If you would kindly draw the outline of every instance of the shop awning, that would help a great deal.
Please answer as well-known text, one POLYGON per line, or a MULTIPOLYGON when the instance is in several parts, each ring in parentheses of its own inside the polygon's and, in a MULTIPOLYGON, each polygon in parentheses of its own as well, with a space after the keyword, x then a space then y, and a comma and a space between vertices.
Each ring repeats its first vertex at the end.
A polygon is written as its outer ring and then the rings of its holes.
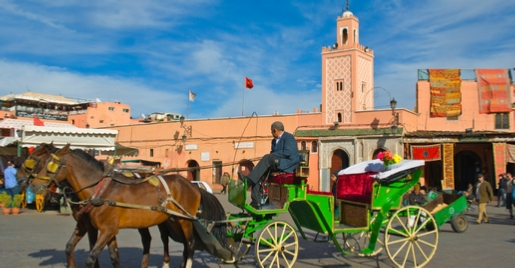
POLYGON ((96 129, 68 128, 33 126, 24 126, 22 129, 22 147, 29 147, 33 146, 36 147, 42 143, 53 143, 57 147, 63 147, 69 143, 73 149, 82 149, 87 150, 91 149, 103 151, 111 151, 115 150, 115 143, 118 130, 96 129))

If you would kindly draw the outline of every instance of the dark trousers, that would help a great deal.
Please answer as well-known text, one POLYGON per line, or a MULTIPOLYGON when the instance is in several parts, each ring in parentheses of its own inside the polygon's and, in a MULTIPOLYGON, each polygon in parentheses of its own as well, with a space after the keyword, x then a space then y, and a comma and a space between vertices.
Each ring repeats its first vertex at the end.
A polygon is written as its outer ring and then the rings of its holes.
MULTIPOLYGON (((14 195, 16 195, 20 193, 20 190, 18 185, 16 185, 16 186, 12 188, 6 189, 5 190, 11 197, 12 200, 10 201, 14 201, 13 200, 14 195)), ((12 207, 12 204, 9 206, 12 207)))
POLYGON ((279 164, 280 158, 276 156, 271 154, 267 154, 262 158, 247 177, 252 185, 252 189, 251 196, 252 201, 251 204, 260 205, 261 195, 261 181, 265 180, 270 171, 274 171, 277 170, 277 165, 279 164))

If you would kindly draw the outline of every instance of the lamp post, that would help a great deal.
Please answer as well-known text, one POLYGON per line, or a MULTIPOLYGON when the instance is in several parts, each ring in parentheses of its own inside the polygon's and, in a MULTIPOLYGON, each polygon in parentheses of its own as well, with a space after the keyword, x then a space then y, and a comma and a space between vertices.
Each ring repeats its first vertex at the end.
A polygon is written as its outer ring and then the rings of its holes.
POLYGON ((390 106, 392 110, 392 115, 394 116, 394 120, 391 128, 393 133, 396 133, 398 128, 399 118, 399 113, 396 113, 395 111, 397 103, 398 102, 394 99, 396 98, 392 98, 391 97, 390 106))
POLYGON ((182 137, 182 141, 185 142, 187 137, 192 137, 192 126, 185 126, 184 124, 185 118, 182 114, 179 119, 180 123, 180 127, 184 129, 184 133, 182 137))

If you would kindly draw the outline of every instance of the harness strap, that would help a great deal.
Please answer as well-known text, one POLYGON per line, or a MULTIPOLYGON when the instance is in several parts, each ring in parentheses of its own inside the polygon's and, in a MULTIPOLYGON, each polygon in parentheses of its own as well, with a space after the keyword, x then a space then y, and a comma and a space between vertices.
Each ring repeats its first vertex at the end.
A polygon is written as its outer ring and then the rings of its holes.
POLYGON ((164 178, 160 175, 155 176, 160 180, 164 187, 166 191, 168 197, 171 197, 171 193, 167 184, 164 180, 164 178))
POLYGON ((166 209, 166 207, 167 203, 171 202, 172 203, 178 208, 184 212, 188 217, 193 218, 197 218, 193 216, 186 210, 175 200, 171 194, 170 190, 166 182, 162 176, 160 175, 155 176, 160 180, 161 183, 164 187, 166 191, 167 195, 167 196, 166 200, 162 203, 160 207, 166 209))
POLYGON ((138 205, 125 203, 121 202, 109 201, 105 200, 109 206, 114 206, 126 208, 143 209, 149 210, 166 213, 166 214, 186 219, 193 220, 200 220, 196 217, 192 216, 188 213, 185 215, 169 209, 165 207, 161 206, 152 206, 138 205))
POLYGON ((90 212, 94 207, 95 206, 99 206, 103 204, 103 201, 101 197, 104 192, 105 191, 112 180, 111 177, 105 177, 100 180, 100 181, 95 189, 94 194, 87 200, 87 204, 80 209, 79 214, 86 213, 90 212))

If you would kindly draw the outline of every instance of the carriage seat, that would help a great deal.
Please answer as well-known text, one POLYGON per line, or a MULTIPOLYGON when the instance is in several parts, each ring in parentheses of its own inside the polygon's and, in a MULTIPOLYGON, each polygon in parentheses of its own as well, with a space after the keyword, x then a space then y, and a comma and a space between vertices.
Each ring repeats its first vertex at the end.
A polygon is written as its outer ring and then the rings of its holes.
POLYGON ((296 175, 292 173, 278 172, 272 172, 269 177, 268 180, 270 183, 274 183, 282 185, 285 184, 301 184, 303 180, 305 183, 307 179, 308 178, 303 177, 299 177, 295 176, 296 175))
POLYGON ((337 187, 337 199, 348 201, 356 202, 360 203, 371 204, 372 191, 373 187, 374 179, 369 175, 376 174, 374 173, 359 173, 361 174, 342 175, 338 176, 337 187))
POLYGON ((282 185, 285 184, 301 184, 302 182, 306 183, 309 176, 309 150, 299 150, 299 166, 295 169, 293 173, 288 173, 280 171, 281 172, 271 172, 268 178, 269 183, 274 183, 282 185))

